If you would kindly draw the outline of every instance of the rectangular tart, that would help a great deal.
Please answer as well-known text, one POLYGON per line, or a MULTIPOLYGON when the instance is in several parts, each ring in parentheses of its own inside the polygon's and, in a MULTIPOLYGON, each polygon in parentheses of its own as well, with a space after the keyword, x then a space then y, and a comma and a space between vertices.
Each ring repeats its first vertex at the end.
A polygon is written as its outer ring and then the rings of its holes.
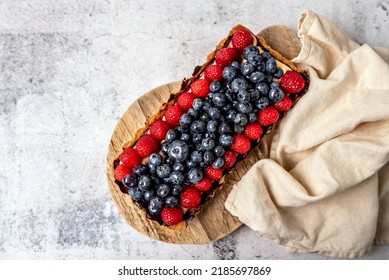
POLYGON ((171 93, 167 101, 160 106, 159 110, 147 118, 145 125, 137 130, 133 138, 124 143, 122 152, 118 155, 113 164, 116 184, 122 192, 131 196, 135 204, 142 210, 147 217, 164 226, 174 229, 182 229, 198 214, 205 203, 212 203, 212 197, 223 185, 226 176, 235 170, 237 166, 248 154, 251 150, 258 146, 263 138, 308 89, 309 79, 304 69, 299 68, 268 45, 264 38, 254 34, 242 25, 236 25, 229 33, 227 37, 220 41, 215 50, 207 55, 206 62, 200 66, 196 66, 191 77, 183 79, 179 91, 171 93))

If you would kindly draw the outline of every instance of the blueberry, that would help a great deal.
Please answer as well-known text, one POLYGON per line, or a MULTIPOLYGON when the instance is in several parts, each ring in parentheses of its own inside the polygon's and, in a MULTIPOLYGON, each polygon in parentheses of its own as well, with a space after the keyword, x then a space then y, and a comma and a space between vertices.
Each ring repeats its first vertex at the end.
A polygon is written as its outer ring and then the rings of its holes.
POLYGON ((271 83, 273 78, 272 75, 267 75, 266 74, 265 79, 264 81, 268 84, 270 84, 271 83))
POLYGON ((232 105, 233 104, 229 103, 224 106, 222 108, 223 111, 226 112, 230 111, 232 109, 232 105))
POLYGON ((279 82, 273 81, 272 81, 270 85, 270 88, 279 88, 279 82))
POLYGON ((212 150, 215 146, 215 141, 211 138, 207 137, 203 139, 202 138, 201 144, 202 142, 202 147, 207 151, 212 150))
POLYGON ((192 136, 192 142, 196 144, 201 143, 201 141, 203 137, 201 133, 194 133, 192 136))
POLYGON ((261 94, 260 93, 258 89, 251 89, 250 91, 249 89, 250 97, 250 101, 254 101, 258 100, 261 94))
POLYGON ((221 114, 219 120, 217 121, 221 122, 219 123, 226 122, 225 112, 221 112, 221 114))
POLYGON ((263 109, 269 106, 270 103, 268 98, 266 97, 261 97, 256 103, 256 107, 259 109, 263 109))
POLYGON ((208 112, 210 118, 214 120, 218 120, 220 118, 221 114, 219 109, 215 107, 211 107, 209 110, 209 114, 208 112))
POLYGON ((156 195, 155 190, 147 190, 149 191, 145 191, 144 194, 144 198, 146 201, 150 201, 150 199, 156 195))
POLYGON ((257 89, 258 89, 262 96, 267 96, 267 95, 269 91, 269 86, 265 83, 261 83, 257 85, 257 89))
POLYGON ((237 93, 243 90, 246 90, 248 86, 248 85, 247 81, 243 78, 235 78, 231 83, 231 87, 233 91, 237 93))
POLYGON ((233 122, 235 117, 237 113, 235 110, 232 110, 228 112, 226 116, 226 120, 230 122, 233 122))
POLYGON ((138 201, 142 200, 143 196, 143 192, 138 188, 130 188, 128 191, 129 195, 131 196, 133 200, 138 201))
POLYGON ((152 165, 148 165, 149 170, 150 174, 153 174, 151 175, 156 174, 156 166, 152 165))
POLYGON ((225 106, 227 101, 226 98, 225 94, 219 93, 215 93, 212 99, 212 100, 215 105, 215 106, 220 107, 221 107, 225 106))
POLYGON ((255 68, 253 65, 247 62, 243 62, 245 63, 242 63, 242 65, 240 69, 242 74, 245 76, 249 76, 254 72, 255 68))
POLYGON ((259 53, 251 52, 247 55, 247 61, 253 65, 255 66, 259 66, 260 65, 262 61, 262 57, 259 53))
POLYGON ((171 192, 172 195, 176 196, 180 195, 183 190, 183 186, 181 185, 173 185, 171 192))
POLYGON ((168 152, 169 147, 170 145, 168 141, 164 141, 161 146, 161 151, 165 154, 169 153, 168 152))
POLYGON ((261 55, 264 60, 268 60, 268 59, 272 58, 271 54, 268 52, 266 51, 261 54, 261 55))
POLYGON ((168 153, 169 157, 175 160, 176 161, 180 162, 184 161, 188 158, 189 154, 189 146, 184 142, 180 140, 176 140, 169 145, 168 153))
POLYGON ((230 66, 228 66, 223 69, 222 75, 225 80, 229 82, 233 80, 238 74, 238 70, 234 67, 230 66))
POLYGON ((212 151, 205 151, 203 155, 203 161, 205 165, 209 165, 213 163, 212 162, 214 161, 214 155, 212 151))
POLYGON ((197 163, 200 163, 202 160, 203 155, 201 151, 198 151, 196 150, 192 152, 191 156, 191 160, 197 163))
POLYGON ((238 92, 237 97, 238 102, 243 102, 241 103, 249 102, 250 100, 250 94, 247 90, 243 90, 238 92))
POLYGON ((234 126, 234 132, 238 134, 243 134, 244 130, 244 127, 236 124, 234 126))
POLYGON ((280 78, 281 78, 283 74, 283 70, 281 68, 277 68, 277 69, 273 75, 274 77, 279 79, 280 78))
POLYGON ((227 147, 231 145, 233 141, 233 137, 229 135, 223 134, 221 136, 220 134, 219 141, 220 145, 224 147, 227 147))
POLYGON ((269 58, 266 62, 266 70, 268 73, 272 73, 276 72, 277 68, 277 64, 275 59, 273 58, 269 58))
POLYGON ((202 111, 204 112, 208 112, 209 108, 211 107, 211 105, 208 101, 204 101, 203 104, 202 111))
POLYGON ((203 174, 200 168, 191 168, 188 173, 188 178, 190 182, 190 183, 194 184, 198 182, 203 178, 203 174))
POLYGON ((189 133, 182 133, 180 139, 181 140, 185 142, 189 140, 191 136, 189 133))
POLYGON ((195 111, 199 111, 203 106, 204 102, 203 100, 199 98, 195 98, 192 103, 192 107, 195 111))
POLYGON ((132 171, 133 171, 133 173, 139 176, 143 175, 147 173, 147 169, 145 165, 141 164, 139 164, 135 166, 132 171))
POLYGON ((183 132, 184 133, 188 132, 189 127, 185 127, 179 124, 176 128, 176 131, 177 135, 176 139, 180 138, 180 136, 183 132))
POLYGON ((220 124, 218 132, 220 133, 218 134, 224 134, 231 133, 232 131, 231 127, 227 124, 229 123, 224 122, 220 124))
POLYGON ((174 129, 170 129, 170 131, 169 129, 165 137, 166 142, 170 143, 174 141, 176 139, 177 135, 176 131, 174 129))
POLYGON ((143 191, 149 190, 152 186, 153 182, 151 178, 152 177, 150 177, 146 175, 143 175, 139 177, 138 184, 138 188, 143 191))
POLYGON ((162 179, 157 176, 156 174, 152 174, 151 177, 151 178, 155 184, 153 185, 156 185, 162 183, 162 179))
POLYGON ((258 71, 254 72, 250 75, 250 80, 251 82, 256 84, 263 81, 265 79, 265 75, 261 72, 258 71))
POLYGON ((188 108, 190 109, 186 112, 194 119, 198 118, 199 114, 197 110, 196 112, 193 108, 188 108))
POLYGON ((253 111, 253 107, 251 103, 238 103, 237 108, 239 112, 244 114, 248 114, 253 111))
POLYGON ((252 45, 248 45, 250 46, 245 47, 243 51, 243 55, 246 60, 248 58, 248 54, 251 53, 259 53, 259 52, 258 48, 252 45))
POLYGON ((212 100, 213 97, 215 93, 213 92, 209 92, 207 96, 207 100, 212 100))
POLYGON ((273 102, 277 102, 281 101, 284 97, 284 92, 279 88, 272 88, 271 90, 270 88, 269 95, 269 99, 273 102))
POLYGON ((258 65, 256 66, 258 67, 256 67, 259 72, 264 72, 266 69, 266 65, 265 61, 263 61, 258 65))
POLYGON ((220 82, 217 80, 213 80, 215 81, 212 81, 209 87, 211 92, 218 92, 220 90, 221 86, 220 82))
POLYGON ((173 171, 184 172, 185 168, 185 166, 180 162, 175 162, 173 166, 173 171))
POLYGON ((128 174, 124 176, 122 182, 127 188, 133 188, 137 186, 138 184, 138 179, 136 175, 134 174, 128 174))
MULTIPOLYGON (((199 119, 204 122, 207 123, 210 119, 209 115, 208 113, 205 113, 201 114, 199 119)), ((209 112, 209 109, 208 110, 209 112)))
POLYGON ((154 166, 158 166, 162 164, 163 159, 161 155, 157 153, 154 153, 149 156, 147 164, 150 165, 154 166))
POLYGON ((192 120, 191 116, 187 113, 185 113, 180 117, 179 124, 183 127, 189 127, 192 121, 192 120))
POLYGON ((218 129, 218 122, 215 120, 210 120, 207 124, 207 131, 210 132, 216 132, 218 129))
POLYGON ((225 151, 223 147, 221 146, 216 146, 214 150, 215 155, 218 157, 222 157, 224 155, 225 151))
POLYGON ((163 183, 163 184, 158 185, 157 188, 157 195, 162 198, 166 197, 170 192, 170 188, 169 185, 163 183))
POLYGON ((165 201, 165 205, 170 208, 173 208, 177 206, 178 204, 178 198, 177 198, 173 196, 170 196, 166 198, 165 201))
POLYGON ((191 160, 187 160, 186 162, 186 166, 190 169, 195 167, 199 164, 191 160))
POLYGON ((194 133, 201 133, 205 131, 206 129, 206 123, 204 121, 200 120, 196 120, 194 121, 193 121, 190 127, 190 131, 194 133))
POLYGON ((241 126, 245 126, 248 122, 247 116, 246 115, 242 113, 238 113, 235 118, 234 121, 235 124, 241 126))
POLYGON ((169 164, 165 163, 161 165, 156 168, 157 176, 161 178, 165 178, 169 176, 171 172, 171 168, 169 164))
POLYGON ((248 119, 249 123, 253 123, 257 121, 257 114, 255 113, 251 113, 248 115, 248 119))
POLYGON ((233 61, 232 63, 231 61, 231 66, 234 67, 239 70, 240 68, 240 63, 237 61, 233 61))
POLYGON ((217 158, 215 158, 217 159, 213 162, 212 167, 218 169, 223 167, 224 163, 224 162, 223 158, 219 157, 217 158))
POLYGON ((216 139, 217 135, 217 133, 210 132, 206 132, 204 135, 205 139, 206 138, 216 139))
POLYGON ((172 184, 181 184, 183 183, 185 178, 184 177, 183 173, 182 173, 178 171, 173 171, 168 178, 168 182, 172 184))
POLYGON ((163 206, 163 200, 161 198, 157 197, 152 197, 150 200, 148 207, 149 213, 153 215, 159 214, 163 206))

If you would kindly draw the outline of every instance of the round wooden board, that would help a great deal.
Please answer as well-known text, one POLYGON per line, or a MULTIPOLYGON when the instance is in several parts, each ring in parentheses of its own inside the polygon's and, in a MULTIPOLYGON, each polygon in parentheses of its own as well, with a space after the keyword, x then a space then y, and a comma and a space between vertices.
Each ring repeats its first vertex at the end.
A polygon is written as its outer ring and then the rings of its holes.
MULTIPOLYGON (((261 145, 257 148, 251 151, 249 155, 244 161, 240 162, 237 170, 227 177, 222 189, 216 192, 215 196, 208 202, 204 205, 201 211, 189 224, 184 230, 172 230, 162 226, 157 223, 147 219, 143 211, 136 207, 129 196, 122 193, 114 182, 113 167, 113 161, 122 151, 123 144, 132 138, 137 129, 143 127, 147 117, 157 112, 162 103, 166 102, 171 92, 173 92, 179 89, 181 82, 174 82, 156 88, 143 95, 132 104, 123 115, 117 124, 112 135, 108 150, 107 161, 107 167, 108 189, 116 206, 123 217, 133 228, 146 235, 154 239, 170 243, 185 244, 199 244, 208 243, 219 239, 233 232, 243 224, 240 221, 229 213, 224 207, 224 203, 233 186, 249 169, 256 162, 268 155, 266 145, 261 145)), ((292 58, 296 56, 300 49, 300 44, 294 32, 283 26, 272 26, 261 31, 259 34, 264 37, 270 46, 281 53, 287 58, 292 58)))

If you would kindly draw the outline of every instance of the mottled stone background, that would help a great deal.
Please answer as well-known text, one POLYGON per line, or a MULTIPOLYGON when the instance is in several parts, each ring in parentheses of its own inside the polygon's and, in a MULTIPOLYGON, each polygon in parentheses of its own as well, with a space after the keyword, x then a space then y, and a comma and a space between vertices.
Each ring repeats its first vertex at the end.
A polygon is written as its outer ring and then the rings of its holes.
MULTIPOLYGON (((336 22, 358 42, 389 47, 389 0, 348 1, 328 0, 324 1, 288 0, 239 1, 207 0, 196 1, 86 0, 1 0, 0 6, 0 259, 240 259, 321 259, 325 257, 313 254, 289 255, 284 248, 258 233, 244 227, 220 241, 206 245, 172 245, 154 241, 140 234, 125 223, 114 206, 107 191, 105 172, 105 158, 110 137, 116 123, 131 102, 152 88, 188 76, 195 65, 202 64, 206 55, 234 24, 241 23, 256 31, 273 24, 283 24, 296 30, 298 16, 306 7, 326 16, 336 22)), ((379 246, 366 259, 389 258, 389 247, 379 246)))

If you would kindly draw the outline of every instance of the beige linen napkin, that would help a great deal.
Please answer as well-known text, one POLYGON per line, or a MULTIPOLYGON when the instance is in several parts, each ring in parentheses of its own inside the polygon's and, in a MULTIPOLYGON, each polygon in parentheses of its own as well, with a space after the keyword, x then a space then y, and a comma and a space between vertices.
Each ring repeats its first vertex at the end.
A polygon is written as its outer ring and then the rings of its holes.
POLYGON ((302 45, 302 50, 294 60, 300 66, 307 68, 310 78, 310 88, 306 94, 275 128, 271 138, 269 159, 265 159, 256 163, 233 189, 225 204, 226 208, 252 229, 266 234, 277 242, 285 245, 290 252, 316 252, 333 257, 350 258, 361 256, 369 251, 374 243, 381 244, 389 244, 389 49, 374 49, 366 44, 361 46, 354 42, 332 22, 310 11, 304 11, 299 20, 298 32, 302 45))

